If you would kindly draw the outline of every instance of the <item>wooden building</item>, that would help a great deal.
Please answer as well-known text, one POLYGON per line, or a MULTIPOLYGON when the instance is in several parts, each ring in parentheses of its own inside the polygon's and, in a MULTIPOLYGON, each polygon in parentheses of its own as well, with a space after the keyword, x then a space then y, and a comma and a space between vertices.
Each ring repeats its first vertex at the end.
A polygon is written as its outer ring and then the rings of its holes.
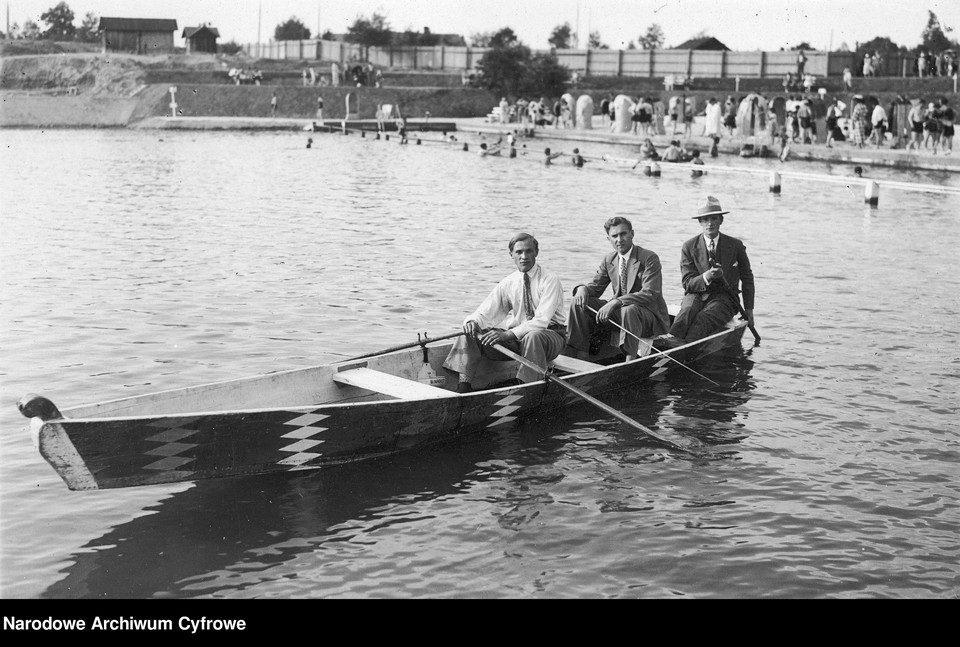
POLYGON ((185 27, 182 34, 185 41, 186 53, 217 53, 217 41, 219 34, 217 29, 204 25, 197 27, 185 27))
POLYGON ((108 51, 127 52, 139 54, 174 53, 174 34, 177 29, 177 22, 173 19, 156 19, 101 17, 99 23, 99 28, 102 32, 102 42, 104 54, 108 51))

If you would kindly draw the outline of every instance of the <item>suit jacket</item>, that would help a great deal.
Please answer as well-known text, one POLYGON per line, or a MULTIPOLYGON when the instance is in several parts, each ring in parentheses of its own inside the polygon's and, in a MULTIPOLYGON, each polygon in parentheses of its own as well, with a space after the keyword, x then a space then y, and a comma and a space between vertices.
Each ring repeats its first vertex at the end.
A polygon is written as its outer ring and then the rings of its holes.
POLYGON ((659 257, 651 251, 636 245, 631 249, 627 272, 627 294, 621 294, 619 283, 619 259, 616 250, 604 256, 592 280, 585 285, 590 296, 600 298, 609 284, 613 286, 613 298, 619 299, 623 306, 634 305, 645 308, 654 315, 662 329, 657 335, 667 331, 670 327, 668 311, 662 293, 662 272, 659 257))
MULTIPOLYGON (((742 286, 743 309, 748 310, 754 309, 754 278, 744 244, 739 239, 720 233, 716 247, 724 277, 727 283, 733 290, 736 295, 740 295, 742 286)), ((708 286, 701 275, 710 268, 707 245, 702 234, 686 241, 681 248, 681 266, 682 284, 686 294, 702 294, 701 298, 705 299, 715 292, 722 291, 722 287, 715 287, 716 282, 708 286)))

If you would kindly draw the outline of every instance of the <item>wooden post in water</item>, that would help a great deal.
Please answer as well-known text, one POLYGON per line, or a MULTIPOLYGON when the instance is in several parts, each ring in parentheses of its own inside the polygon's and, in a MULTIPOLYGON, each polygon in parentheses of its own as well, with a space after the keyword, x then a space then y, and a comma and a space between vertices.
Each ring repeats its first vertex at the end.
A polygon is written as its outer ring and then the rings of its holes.
POLYGON ((875 181, 870 181, 865 184, 864 201, 871 206, 877 206, 879 198, 879 184, 875 181))
POLYGON ((773 171, 770 176, 770 180, 769 191, 775 194, 780 194, 781 190, 781 178, 779 172, 773 171))

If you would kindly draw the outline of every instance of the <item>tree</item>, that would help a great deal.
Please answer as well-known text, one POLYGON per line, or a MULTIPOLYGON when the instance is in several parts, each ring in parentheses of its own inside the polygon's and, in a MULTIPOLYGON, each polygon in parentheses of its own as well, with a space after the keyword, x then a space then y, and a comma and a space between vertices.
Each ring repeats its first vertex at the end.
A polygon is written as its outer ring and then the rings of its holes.
POLYGON ((664 43, 664 36, 662 28, 658 24, 654 23, 649 26, 644 34, 638 38, 638 44, 641 49, 649 50, 653 50, 662 48, 664 43))
POLYGON ((496 48, 506 47, 523 46, 512 29, 508 27, 504 27, 491 35, 488 46, 496 48))
POLYGON ((54 7, 49 9, 41 15, 41 20, 48 25, 48 29, 43 33, 43 37, 50 40, 73 40, 76 30, 73 24, 75 16, 73 12, 65 2, 62 1, 54 7))
POLYGON ((353 24, 348 29, 345 41, 369 47, 387 47, 392 43, 393 37, 389 24, 385 16, 375 12, 370 18, 358 15, 353 24))
POLYGON ((558 49, 568 49, 571 47, 570 42, 572 31, 570 24, 568 22, 554 28, 548 41, 551 47, 558 49))
POLYGON ((37 24, 31 20, 27 19, 24 23, 20 31, 20 39, 35 40, 39 38, 41 33, 37 24))
POLYGON ((483 48, 488 47, 492 36, 492 32, 480 32, 470 35, 470 43, 471 47, 483 48))
POLYGON ((530 49, 520 43, 509 47, 494 47, 484 54, 477 66, 482 72, 480 79, 481 85, 496 95, 513 97, 526 96, 558 96, 564 92, 569 81, 569 71, 558 63, 556 57, 550 54, 532 55, 530 49))
POLYGON ((88 12, 84 18, 81 25, 76 32, 77 39, 83 42, 94 42, 98 41, 100 37, 99 22, 98 16, 92 12, 88 12))
POLYGON ((481 86, 500 96, 519 96, 524 75, 531 56, 529 49, 522 46, 514 47, 494 47, 485 53, 477 64, 477 68, 481 71, 480 80, 481 86))
POLYGON ((310 30, 296 17, 292 17, 286 21, 276 26, 274 34, 274 39, 278 41, 293 40, 306 40, 310 38, 311 34, 310 30))
POLYGON ((532 57, 527 65, 520 87, 521 96, 531 96, 538 95, 548 97, 559 97, 566 91, 570 80, 570 73, 568 69, 560 64, 555 56, 551 54, 537 54, 532 57))
POLYGON ((589 33, 588 49, 609 49, 609 46, 602 42, 601 37, 599 31, 594 31, 589 33))
POLYGON ((873 52, 888 53, 901 51, 905 52, 909 50, 898 45, 890 39, 886 37, 878 37, 858 45, 858 53, 866 52, 873 53, 873 52))
POLYGON ((799 50, 808 51, 818 51, 813 47, 806 41, 802 41, 802 42, 790 48, 790 51, 801 51, 799 50))
POLYGON ((944 29, 941 25, 939 20, 933 12, 928 10, 929 17, 927 25, 921 35, 921 43, 920 48, 932 52, 939 52, 951 48, 953 44, 944 32, 952 32, 951 28, 944 29))

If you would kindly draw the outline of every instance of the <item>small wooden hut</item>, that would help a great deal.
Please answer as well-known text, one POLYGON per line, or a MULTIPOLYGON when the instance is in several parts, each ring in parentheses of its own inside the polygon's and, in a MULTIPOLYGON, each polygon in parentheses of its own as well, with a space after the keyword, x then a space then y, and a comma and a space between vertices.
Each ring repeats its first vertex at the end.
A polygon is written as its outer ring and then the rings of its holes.
POLYGON ((219 34, 217 29, 204 25, 197 27, 185 27, 182 34, 185 41, 186 54, 197 53, 217 53, 217 41, 219 34))
POLYGON ((139 54, 174 53, 174 34, 177 29, 177 22, 173 19, 156 19, 101 17, 99 23, 99 28, 102 33, 102 42, 104 54, 108 51, 128 52, 139 54))

